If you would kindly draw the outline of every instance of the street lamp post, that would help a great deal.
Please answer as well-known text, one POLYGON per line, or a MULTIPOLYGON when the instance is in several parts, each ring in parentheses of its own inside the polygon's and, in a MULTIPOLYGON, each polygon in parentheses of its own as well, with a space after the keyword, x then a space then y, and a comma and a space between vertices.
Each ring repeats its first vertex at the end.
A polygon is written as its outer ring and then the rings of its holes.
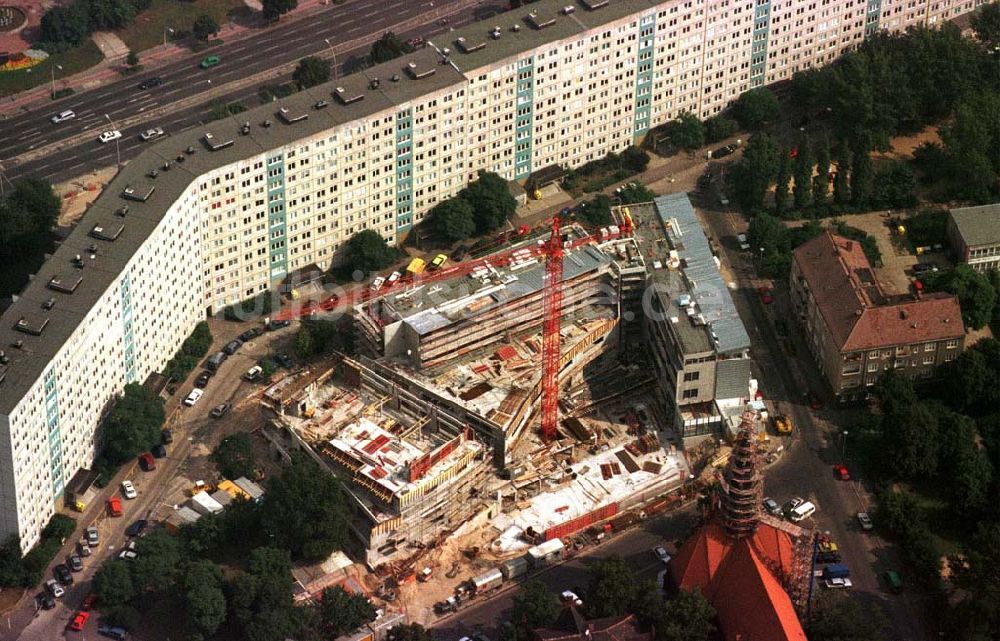
POLYGON ((329 38, 325 38, 324 40, 328 47, 331 53, 332 57, 332 67, 333 79, 336 80, 337 78, 337 68, 336 53, 331 43, 329 38))
POLYGON ((57 68, 61 71, 64 69, 61 65, 55 64, 50 68, 51 74, 51 90, 50 94, 53 100, 55 98, 55 94, 54 73, 57 68))
MULTIPOLYGON (((116 163, 118 168, 122 167, 121 166, 120 155, 120 148, 119 144, 120 138, 120 134, 119 137, 115 138, 116 152, 116 163)), ((112 127, 112 129, 118 131, 116 126, 108 114, 104 114, 109 123, 112 127)))
POLYGON ((167 46, 167 37, 168 33, 172 35, 175 31, 171 28, 165 25, 163 33, 163 46, 165 50, 167 46))
POLYGON ((846 446, 848 433, 847 429, 842 432, 842 455, 846 460, 846 446))

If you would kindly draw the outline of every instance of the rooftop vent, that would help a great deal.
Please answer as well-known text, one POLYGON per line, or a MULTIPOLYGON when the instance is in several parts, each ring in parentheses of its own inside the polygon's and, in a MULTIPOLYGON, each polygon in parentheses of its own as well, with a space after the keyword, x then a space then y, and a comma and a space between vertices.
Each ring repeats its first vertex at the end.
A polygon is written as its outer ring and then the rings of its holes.
POLYGON ((139 185, 137 186, 127 185, 123 191, 122 196, 124 199, 140 202, 146 202, 151 196, 155 190, 155 187, 151 185, 139 185))
POLYGON ((571 5, 566 5, 561 9, 561 13, 564 15, 569 15, 575 12, 575 7, 571 5))
POLYGON ((486 44, 485 42, 471 42, 463 37, 459 37, 456 42, 459 49, 466 53, 470 53, 485 48, 486 44))
POLYGON ((77 254, 72 261, 72 263, 75 267, 79 269, 83 269, 85 265, 81 255, 77 254))
POLYGON ((74 274, 68 277, 53 276, 47 284, 47 288, 64 293, 73 293, 82 281, 82 276, 78 274, 74 274))
POLYGON ((393 74, 390 78, 391 81, 394 82, 399 82, 401 78, 400 77, 398 74, 393 74))
POLYGON ((323 109, 329 106, 329 102, 325 100, 320 100, 313 104, 313 109, 318 110, 323 109))
MULTIPOLYGON (((117 222, 113 222, 110 224, 100 222, 94 225, 89 234, 92 238, 107 241, 113 241, 117 239, 124 229, 124 224, 117 222)), ((93 250, 96 251, 96 246, 93 250)))
POLYGON ((234 140, 230 139, 217 139, 212 133, 206 132, 203 137, 203 141, 210 151, 218 151, 234 144, 234 140))
POLYGON ((122 207, 118 208, 115 212, 116 215, 120 217, 126 217, 129 211, 129 205, 123 205, 122 207))
POLYGON ((191 155, 195 154, 196 150, 193 146, 188 146, 185 150, 186 155, 191 155))
POLYGON ((341 104, 346 105, 362 100, 364 97, 364 93, 357 93, 349 92, 343 87, 339 86, 333 91, 334 95, 341 104))
POLYGON ((540 18, 536 12, 530 12, 527 17, 527 21, 536 29, 540 30, 553 25, 557 22, 555 18, 546 19, 540 18))
POLYGON ((281 120, 287 124, 293 124, 307 119, 309 114, 304 112, 296 113, 287 108, 283 107, 279 109, 278 116, 281 120))
POLYGON ((501 35, 501 30, 500 26, 494 26, 494 27, 490 34, 492 38, 496 40, 500 39, 501 35))
POLYGON ((154 179, 158 176, 158 171, 155 169, 153 169, 148 172, 147 173, 147 177, 154 179))
POLYGON ((11 344, 14 348, 18 349, 22 349, 23 347, 23 340, 19 339, 17 340, 16 340, 11 344))
POLYGON ((376 77, 377 78, 372 78, 369 82, 369 89, 374 90, 378 89, 380 85, 380 80, 376 77))
POLYGON ((169 171, 171 168, 171 164, 169 161, 165 161, 162 166, 161 169, 163 171, 169 171))
POLYGON ((436 69, 432 68, 420 70, 415 62, 411 62, 407 64, 406 70, 413 79, 422 79, 433 75, 436 71, 436 69))
POLYGON ((579 0, 587 9, 592 11, 600 8, 608 6, 610 0, 579 0))
POLYGON ((42 309, 46 310, 50 310, 54 307, 56 302, 55 298, 48 298, 42 305, 42 309))
POLYGON ((251 122, 247 121, 241 126, 240 130, 240 134, 243 135, 249 135, 251 130, 250 123, 251 122))
POLYGON ((511 31, 515 33, 519 32, 521 27, 520 26, 519 24, 515 24, 511 27, 511 31))
POLYGON ((49 322, 48 316, 40 316, 35 318, 21 317, 15 326, 15 329, 22 332, 36 336, 40 336, 49 322))
POLYGON ((266 119, 259 124, 264 128, 268 128, 272 126, 272 121, 268 119, 266 119))

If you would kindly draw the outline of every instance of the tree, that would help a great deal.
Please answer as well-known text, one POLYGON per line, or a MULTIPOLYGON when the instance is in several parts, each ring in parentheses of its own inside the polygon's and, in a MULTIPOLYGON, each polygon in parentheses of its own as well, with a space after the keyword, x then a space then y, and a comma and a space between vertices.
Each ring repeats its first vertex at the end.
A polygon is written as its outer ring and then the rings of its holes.
POLYGON ((828 201, 830 184, 829 176, 831 167, 831 159, 829 141, 828 137, 824 133, 819 139, 815 147, 816 174, 813 180, 813 198, 816 205, 821 206, 825 205, 828 201))
POLYGON ((760 130, 765 124, 778 116, 780 111, 780 106, 777 99, 769 89, 762 87, 747 91, 739 96, 732 109, 733 116, 743 129, 754 131, 760 130))
POLYGON ((939 398, 957 411, 974 416, 980 416, 993 411, 1000 406, 1000 343, 995 339, 983 339, 962 353, 954 360, 940 367, 940 389, 939 398))
POLYGON ((407 43, 402 41, 391 31, 382 34, 384 35, 373 43, 369 55, 369 59, 372 64, 378 64, 386 62, 408 53, 411 53, 414 49, 407 43))
POLYGON ((162 399, 151 391, 136 382, 125 385, 123 393, 105 419, 101 427, 104 444, 102 456, 113 464, 118 465, 137 456, 141 452, 146 451, 159 442, 161 430, 165 417, 162 399))
POLYGON ((334 639, 346 634, 353 632, 365 624, 375 620, 376 616, 375 607, 365 595, 350 593, 339 586, 325 589, 317 606, 319 616, 320 626, 328 638, 334 639))
POLYGON ((974 270, 966 264, 959 264, 952 270, 925 278, 925 285, 932 291, 946 291, 958 297, 962 312, 963 318, 967 326, 973 329, 980 329, 988 323, 992 317, 997 295, 987 276, 974 270))
POLYGON ((299 616, 295 611, 292 592, 293 580, 289 555, 287 551, 270 547, 262 547, 253 550, 250 554, 247 572, 237 577, 232 583, 230 604, 234 621, 243 628, 243 637, 249 641, 281 641, 294 635, 298 627, 299 616))
POLYGON ((162 529, 156 529, 138 540, 136 546, 137 557, 132 563, 132 577, 137 591, 156 589, 166 589, 171 587, 178 575, 181 558, 181 550, 179 540, 162 529))
POLYGON ((948 481, 947 492, 951 499, 950 506, 958 522, 964 521, 973 524, 978 522, 984 517, 993 485, 993 468, 987 455, 977 444, 976 424, 971 418, 954 412, 944 411, 939 414, 939 431, 941 435, 940 472, 948 481))
POLYGON ((137 592, 132 579, 129 565, 111 558, 103 564, 94 575, 93 582, 94 591, 102 604, 124 604, 129 602, 135 597, 137 592))
POLYGON ((55 52, 78 46, 84 43, 90 34, 89 18, 85 3, 78 2, 65 6, 56 6, 45 12, 40 21, 40 32, 41 40, 47 47, 55 52))
POLYGON ((997 50, 1000 46, 1000 5, 992 3, 982 7, 973 14, 971 22, 972 27, 978 39, 983 42, 988 50, 997 50))
POLYGON ((390 629, 387 636, 388 641, 433 641, 433 638, 428 630, 421 625, 416 623, 404 624, 397 625, 390 629))
POLYGON ((869 139, 863 139, 857 143, 853 151, 853 157, 851 169, 851 180, 850 184, 851 202, 855 207, 862 208, 868 204, 872 194, 874 179, 874 170, 870 155, 871 148, 869 139))
POLYGON ((316 561, 324 559, 344 544, 347 534, 346 509, 339 485, 335 478, 321 471, 313 461, 303 456, 298 456, 282 472, 280 476, 272 478, 268 486, 268 500, 261 505, 261 528, 264 535, 271 538, 273 544, 287 550, 295 560, 316 561))
POLYGON ((293 79, 300 89, 310 88, 329 81, 331 74, 330 63, 322 58, 310 56, 301 59, 293 73, 293 79))
POLYGON ((512 195, 505 180, 496 173, 480 170, 477 179, 459 192, 459 196, 467 201, 473 207, 477 232, 483 234, 497 229, 507 221, 516 211, 517 203, 512 195))
POLYGON ((872 197, 873 205, 880 209, 914 207, 918 202, 915 194, 916 186, 916 180, 910 165, 904 162, 893 162, 875 173, 872 197))
POLYGON ((665 606, 652 612, 652 623, 656 641, 709 641, 714 638, 715 629, 714 622, 716 612, 698 588, 691 592, 680 589, 674 598, 666 602, 665 606))
POLYGON ((790 152, 785 146, 779 149, 778 165, 774 195, 776 211, 779 215, 785 211, 788 200, 789 190, 789 183, 791 175, 792 165, 792 161, 790 157, 790 152))
POLYGON ((556 620, 560 610, 560 604, 544 583, 537 579, 531 579, 524 583, 519 592, 514 596, 511 611, 511 621, 517 634, 517 639, 528 639, 529 631, 537 628, 549 626, 556 620))
POLYGON ((810 624, 810 641, 884 641, 886 637, 884 631, 886 620, 880 609, 876 607, 865 607, 860 600, 842 597, 834 599, 823 608, 819 617, 810 624))
POLYGON ((589 572, 590 577, 586 598, 586 607, 588 615, 593 618, 599 618, 624 615, 630 612, 636 599, 634 573, 619 556, 612 556, 598 562, 589 572))
POLYGON ((810 204, 812 199, 812 181, 814 161, 811 149, 811 143, 808 135, 803 135, 798 144, 794 167, 794 183, 793 194, 796 208, 802 209, 810 204))
POLYGON ((204 557, 213 554, 220 546, 222 535, 222 520, 228 516, 228 512, 226 517, 215 515, 204 515, 195 522, 182 527, 180 533, 184 548, 194 557, 204 557))
POLYGON ((619 159, 623 168, 632 174, 636 174, 644 172, 648 165, 650 158, 649 154, 643 150, 635 146, 629 146, 620 154, 619 159))
POLYGON ((588 225, 592 227, 599 227, 603 225, 607 225, 612 222, 611 209, 611 200, 606 194, 598 194, 591 200, 582 202, 578 209, 578 216, 588 225))
POLYGON ((754 211, 762 208, 767 190, 778 174, 779 154, 777 144, 771 136, 761 133, 752 137, 747 145, 742 158, 732 166, 730 174, 730 183, 735 197, 745 211, 754 211))
POLYGON ((139 56, 135 51, 130 50, 126 58, 126 64, 131 67, 137 67, 140 61, 139 56))
POLYGON ((937 416, 925 404, 917 403, 899 409, 891 414, 885 413, 883 421, 883 456, 886 469, 893 470, 897 477, 914 480, 930 478, 937 472, 939 459, 939 447, 940 443, 937 416))
POLYGON ((849 179, 849 171, 852 161, 852 156, 849 148, 845 143, 841 143, 837 148, 836 172, 834 180, 834 201, 837 205, 842 206, 846 205, 850 202, 849 179))
POLYGON ((970 544, 964 547, 963 554, 948 560, 956 588, 956 593, 963 596, 951 613, 949 624, 950 637, 958 641, 991 641, 1000 637, 1000 574, 996 571, 1000 564, 1000 525, 994 522, 980 525, 970 544))
POLYGON ((472 205, 462 197, 452 197, 437 204, 429 212, 430 224, 438 235, 450 242, 466 239, 474 234, 476 227, 475 215, 472 205))
POLYGON ((620 187, 616 192, 617 197, 622 204, 628 204, 652 202, 657 195, 645 185, 637 182, 630 182, 620 187))
POLYGON ((377 231, 366 229, 353 235, 347 242, 346 255, 348 264, 354 269, 366 274, 376 272, 390 266, 398 257, 398 252, 395 248, 389 247, 384 238, 377 231))
POLYGON ((667 124, 667 132, 670 143, 679 148, 690 152, 696 150, 705 144, 705 128, 700 119, 689 111, 685 110, 673 121, 667 124))
POLYGON ((262 12, 265 19, 269 21, 275 21, 288 12, 297 8, 297 0, 262 0, 262 12))
POLYGON ((190 626, 205 637, 211 637, 226 619, 227 613, 227 605, 223 587, 224 583, 222 569, 210 560, 197 560, 186 564, 182 582, 184 593, 185 610, 190 626))
POLYGON ((90 32, 121 29, 134 21, 136 13, 135 4, 124 0, 87 0, 85 4, 89 18, 90 32))
POLYGON ((719 142, 734 135, 738 130, 738 123, 734 120, 728 117, 721 115, 715 115, 704 122, 704 130, 705 142, 709 144, 719 142))
POLYGON ((237 479, 241 477, 253 478, 257 463, 251 436, 243 431, 224 438, 215 449, 212 454, 212 459, 222 476, 229 479, 237 479))
POLYGON ((201 41, 207 41, 209 37, 219 32, 220 28, 217 22, 212 16, 206 14, 202 14, 197 17, 192 26, 192 32, 197 39, 201 41))

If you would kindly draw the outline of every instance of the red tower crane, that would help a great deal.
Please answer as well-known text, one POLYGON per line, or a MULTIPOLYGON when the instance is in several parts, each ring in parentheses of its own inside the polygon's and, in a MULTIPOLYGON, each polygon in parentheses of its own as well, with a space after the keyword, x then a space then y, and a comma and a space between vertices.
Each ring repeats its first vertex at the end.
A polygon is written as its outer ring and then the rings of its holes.
POLYGON ((551 235, 544 249, 546 256, 546 267, 543 296, 543 334, 542 347, 543 369, 541 415, 541 430, 543 439, 547 442, 554 440, 556 435, 558 408, 558 377, 560 366, 560 324, 562 301, 563 251, 559 217, 553 217, 551 235))

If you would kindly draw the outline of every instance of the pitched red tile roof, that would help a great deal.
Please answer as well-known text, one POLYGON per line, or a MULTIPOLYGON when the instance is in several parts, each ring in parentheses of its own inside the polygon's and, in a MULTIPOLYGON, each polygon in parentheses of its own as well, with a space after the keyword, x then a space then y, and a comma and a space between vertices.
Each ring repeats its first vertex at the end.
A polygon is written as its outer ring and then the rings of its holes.
POLYGON ((794 260, 806 280, 822 316, 839 351, 856 351, 896 345, 945 340, 964 336, 964 326, 957 298, 948 294, 930 294, 918 299, 890 302, 880 286, 860 244, 829 231, 799 246, 794 252, 794 260))
POLYGON ((568 605, 564 610, 552 628, 541 628, 533 631, 537 641, 650 641, 652 635, 642 631, 633 615, 586 620, 573 605, 568 605))
POLYGON ((794 548, 790 537, 784 532, 765 524, 760 524, 754 536, 735 541, 728 537, 720 522, 713 520, 703 526, 699 532, 685 543, 671 562, 669 569, 675 585, 686 590, 700 589, 717 610, 720 630, 727 641, 806 641, 806 637, 789 596, 783 588, 781 579, 791 574, 794 561, 794 548))

